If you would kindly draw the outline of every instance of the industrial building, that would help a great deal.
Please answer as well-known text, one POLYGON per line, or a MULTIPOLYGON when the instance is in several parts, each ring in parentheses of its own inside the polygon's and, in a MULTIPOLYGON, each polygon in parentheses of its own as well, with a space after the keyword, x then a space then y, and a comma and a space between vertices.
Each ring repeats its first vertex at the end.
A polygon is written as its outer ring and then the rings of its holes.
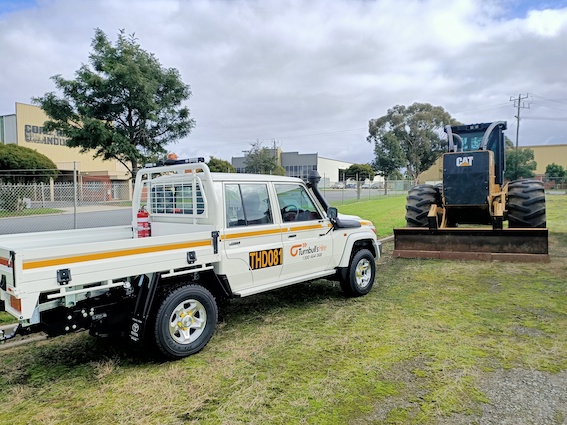
POLYGON ((0 116, 0 144, 14 144, 32 149, 44 155, 54 162, 59 172, 57 182, 72 182, 75 174, 77 180, 83 184, 85 197, 108 200, 119 199, 130 199, 129 186, 126 182, 130 180, 130 174, 126 167, 117 160, 103 160, 99 158, 93 158, 93 152, 80 153, 80 148, 73 148, 66 145, 67 137, 57 132, 45 132, 43 127, 48 118, 44 111, 37 106, 20 103, 15 103, 15 114, 0 116))
POLYGON ((0 144, 15 144, 32 149, 46 156, 54 162, 60 172, 60 179, 64 181, 68 178, 72 178, 73 172, 76 171, 83 181, 95 181, 108 182, 129 180, 130 176, 126 166, 115 160, 103 160, 99 158, 95 159, 91 152, 81 153, 79 148, 68 147, 66 143, 67 138, 56 132, 44 132, 43 127, 48 118, 44 111, 37 106, 20 103, 15 103, 15 114, 0 116, 0 144))
MULTIPOLYGON (((311 170, 317 170, 321 178, 320 187, 331 188, 336 182, 345 182, 344 170, 350 167, 353 163, 328 158, 320 157, 317 153, 305 154, 301 154, 297 152, 283 152, 278 148, 274 149, 269 149, 272 155, 278 158, 278 164, 284 168, 287 176, 300 178, 306 181, 311 170)), ((233 157, 231 162, 238 173, 244 173, 246 166, 245 162, 246 157, 233 157)), ((384 181, 381 177, 376 177, 376 180, 384 181)))

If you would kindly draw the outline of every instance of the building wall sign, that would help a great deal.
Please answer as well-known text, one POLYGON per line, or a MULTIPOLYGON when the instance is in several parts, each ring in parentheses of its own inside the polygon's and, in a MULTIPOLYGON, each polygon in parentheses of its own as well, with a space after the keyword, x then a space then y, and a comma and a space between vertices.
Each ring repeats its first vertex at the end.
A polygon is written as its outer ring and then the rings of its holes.
POLYGON ((50 145, 55 145, 66 146, 68 138, 64 136, 62 132, 58 131, 54 131, 49 133, 44 132, 43 127, 35 125, 25 124, 24 129, 25 141, 31 143, 36 143, 50 145))

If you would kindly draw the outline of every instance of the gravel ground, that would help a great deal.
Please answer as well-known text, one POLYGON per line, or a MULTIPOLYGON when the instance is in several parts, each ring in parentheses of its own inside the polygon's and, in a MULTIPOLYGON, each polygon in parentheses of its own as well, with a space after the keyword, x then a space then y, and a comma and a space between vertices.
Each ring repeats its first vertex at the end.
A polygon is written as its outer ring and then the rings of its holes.
MULTIPOLYGON (((430 422, 440 425, 567 425, 567 370, 556 374, 532 370, 518 369, 498 370, 480 375, 476 386, 488 399, 489 403, 479 403, 476 410, 479 414, 456 414, 436 418, 430 422)), ((388 397, 380 402, 372 414, 353 422, 353 425, 390 423, 407 423, 402 421, 386 422, 390 412, 401 409, 412 412, 411 417, 417 415, 419 410, 419 401, 429 390, 410 372, 413 367, 419 367, 419 362, 414 361, 402 368, 398 368, 395 372, 397 379, 405 383, 405 396, 388 397), (412 402, 407 399, 407 392, 411 393, 412 402)))
POLYGON ((482 375, 477 384, 479 390, 491 401, 481 404, 482 412, 480 416, 458 414, 452 415, 439 421, 439 425, 567 425, 567 371, 556 374, 532 370, 517 369, 500 370, 482 375))
POLYGON ((567 371, 555 374, 531 370, 514 369, 510 370, 501 370, 488 374, 479 381, 479 389, 488 397, 491 403, 482 405, 482 415, 478 420, 478 425, 511 425, 536 424, 548 425, 567 424, 567 371))

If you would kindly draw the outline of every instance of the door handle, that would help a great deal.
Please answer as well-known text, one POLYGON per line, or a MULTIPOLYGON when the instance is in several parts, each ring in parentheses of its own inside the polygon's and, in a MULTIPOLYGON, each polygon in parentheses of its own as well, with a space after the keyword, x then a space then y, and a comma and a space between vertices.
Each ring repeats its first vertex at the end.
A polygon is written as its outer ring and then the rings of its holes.
POLYGON ((235 242, 231 242, 230 241, 229 246, 235 246, 240 244, 240 241, 236 241, 235 242))
POLYGON ((292 235, 288 235, 288 238, 294 238, 298 235, 294 234, 292 235))

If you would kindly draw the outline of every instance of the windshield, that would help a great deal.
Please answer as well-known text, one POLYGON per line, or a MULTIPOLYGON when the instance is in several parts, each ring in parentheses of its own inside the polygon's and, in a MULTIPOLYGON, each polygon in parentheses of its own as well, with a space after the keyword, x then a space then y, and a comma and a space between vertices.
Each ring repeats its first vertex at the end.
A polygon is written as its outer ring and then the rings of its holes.
MULTIPOLYGON (((462 150, 465 152, 470 151, 479 150, 484 136, 484 130, 479 132, 475 132, 459 134, 462 139, 463 143, 462 150)), ((486 149, 492 150, 499 149, 495 145, 497 138, 497 131, 492 131, 489 138, 486 149)))

